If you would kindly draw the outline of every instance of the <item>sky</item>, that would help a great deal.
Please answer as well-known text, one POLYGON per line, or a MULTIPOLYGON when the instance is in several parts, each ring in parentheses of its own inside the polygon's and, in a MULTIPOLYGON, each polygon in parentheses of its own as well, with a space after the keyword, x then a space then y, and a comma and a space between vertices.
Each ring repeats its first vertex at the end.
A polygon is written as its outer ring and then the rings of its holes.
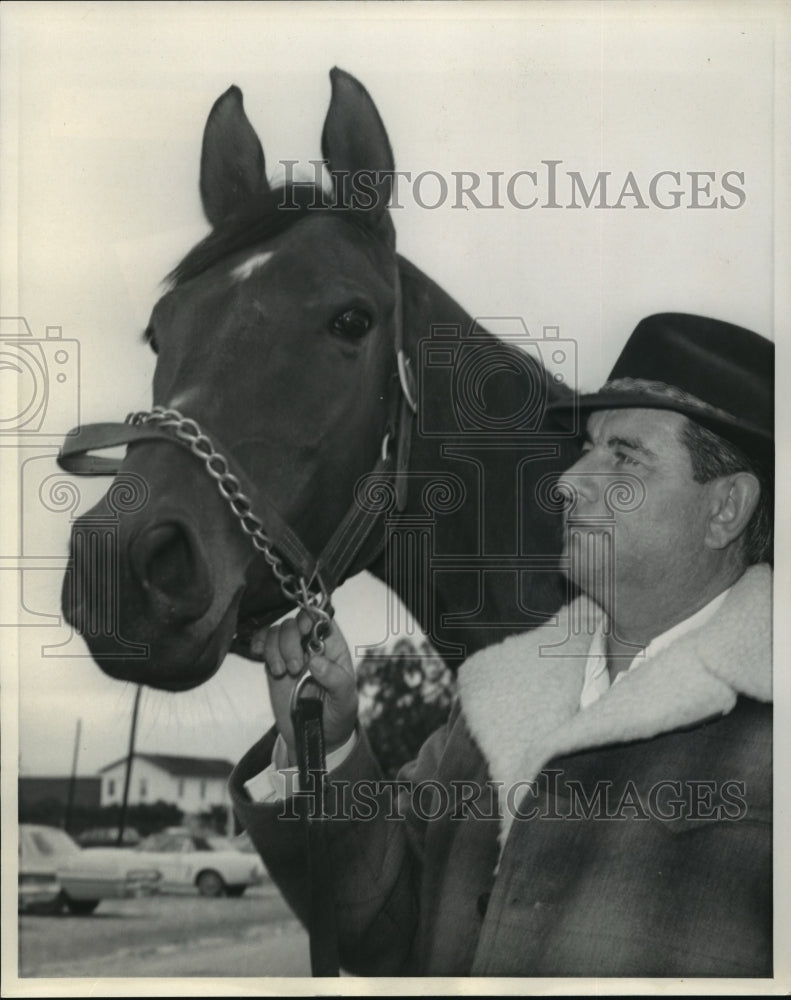
MULTIPOLYGON (((638 319, 655 311, 680 310, 716 316, 760 331, 785 351, 789 315, 777 275, 788 273, 784 146, 788 121, 777 74, 788 70, 787 48, 776 32, 777 4, 711 4, 692 4, 243 4, 7 3, 2 13, 3 263, 2 317, 24 317, 34 340, 45 341, 47 327, 59 327, 76 372, 60 395, 55 382, 40 434, 22 440, 13 435, 13 404, 3 403, 2 632, 4 721, 18 722, 18 761, 22 774, 68 774, 79 720, 78 772, 87 775, 125 753, 134 688, 104 677, 59 617, 59 593, 71 517, 92 505, 107 483, 80 481, 78 491, 50 501, 59 437, 74 423, 113 420, 149 405, 154 358, 139 341, 164 275, 206 230, 196 186, 203 125, 213 101, 232 83, 239 85, 273 173, 282 159, 315 160, 330 93, 328 71, 336 64, 357 76, 372 94, 389 135, 398 169, 426 175, 422 187, 405 189, 402 208, 393 211, 400 250, 496 332, 520 316, 535 337, 550 325, 576 344, 578 387, 600 386, 638 319), (500 207, 488 209, 452 195, 460 171, 501 175, 500 207), (619 208, 572 207, 571 173, 589 187, 606 172, 610 207, 628 186, 619 208), (531 199, 531 171, 546 203, 550 160, 557 164, 559 207, 520 208, 531 199), (444 199, 438 175, 451 185, 444 199)), ((230 656, 214 679, 186 695, 146 691, 141 703, 138 749, 237 759, 272 722, 261 666, 230 656)), ((336 594, 337 617, 355 648, 386 637, 386 593, 365 574, 336 594)), ((31 386, 9 387, 7 371, 0 367, 0 382, 19 410, 31 386)), ((5 318, 0 335, 13 342, 21 327, 5 318)))

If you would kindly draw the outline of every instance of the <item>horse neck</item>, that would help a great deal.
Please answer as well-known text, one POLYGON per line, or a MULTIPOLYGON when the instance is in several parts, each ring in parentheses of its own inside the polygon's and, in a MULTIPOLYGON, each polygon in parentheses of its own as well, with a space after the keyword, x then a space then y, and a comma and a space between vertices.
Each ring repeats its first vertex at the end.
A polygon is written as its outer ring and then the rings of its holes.
MULTIPOLYGON (((442 367, 459 348, 471 330, 472 318, 458 303, 408 261, 400 259, 405 349, 420 383, 419 412, 412 425, 406 508, 390 519, 390 528, 396 532, 431 533, 423 553, 469 561, 471 553, 517 555, 537 551, 555 557, 559 550, 558 518, 533 504, 527 516, 519 507, 518 482, 532 491, 540 476, 570 464, 570 445, 499 442, 490 433, 488 443, 458 425, 458 412, 450 370, 443 372, 442 367), (543 447, 543 464, 533 463, 527 472, 521 471, 529 451, 538 454, 543 447), (439 359, 440 378, 428 369, 439 359)), ((391 563, 388 567, 388 548, 368 569, 392 588, 417 620, 434 619, 441 611, 467 607, 472 598, 457 573, 439 573, 435 578, 435 590, 426 595, 427 566, 416 567, 416 573, 400 570, 389 546, 391 563), (427 598, 435 610, 425 612, 427 598)), ((516 413, 540 380, 549 399, 561 393, 543 366, 535 363, 523 382, 513 377, 504 380, 503 398, 498 397, 506 413, 516 413)), ((560 602, 558 580, 548 581, 546 574, 535 574, 527 585, 531 606, 546 611, 555 610, 560 602)), ((475 343, 496 348, 504 362, 512 351, 523 370, 526 356, 521 346, 509 345, 476 325, 474 335, 475 343)), ((451 628, 441 635, 450 642, 460 639, 469 650, 503 637, 490 629, 456 631, 451 628)), ((495 621, 500 608, 504 619, 510 615, 509 596, 501 592, 499 583, 482 598, 495 621)))
MULTIPOLYGON (((417 480, 421 475, 440 474, 448 467, 448 452, 476 446, 479 434, 459 427, 456 399, 452 399, 450 370, 444 380, 427 378, 427 367, 432 365, 429 347, 437 347, 445 353, 455 353, 469 337, 474 322, 472 317, 447 293, 406 259, 400 258, 405 348, 421 387, 420 409, 412 427, 409 475, 417 480)), ((496 349, 504 365, 509 354, 514 355, 515 368, 529 366, 532 373, 531 379, 507 378, 502 385, 504 395, 499 401, 503 411, 510 414, 518 411, 529 394, 541 384, 547 401, 571 397, 571 391, 557 384, 544 367, 526 356, 522 346, 505 342, 475 322, 474 339, 485 355, 487 344, 496 349)), ((499 442, 497 447, 485 447, 479 452, 486 467, 493 470, 500 464, 510 468, 512 462, 499 442)), ((419 514, 423 511, 419 490, 411 489, 406 514, 419 514)), ((478 530, 462 513, 453 529, 474 536, 478 530)), ((565 455, 572 453, 564 443, 559 450, 565 455)), ((546 432, 548 422, 545 418, 541 423, 541 430, 546 432)), ((490 446, 495 432, 488 435, 490 446)))

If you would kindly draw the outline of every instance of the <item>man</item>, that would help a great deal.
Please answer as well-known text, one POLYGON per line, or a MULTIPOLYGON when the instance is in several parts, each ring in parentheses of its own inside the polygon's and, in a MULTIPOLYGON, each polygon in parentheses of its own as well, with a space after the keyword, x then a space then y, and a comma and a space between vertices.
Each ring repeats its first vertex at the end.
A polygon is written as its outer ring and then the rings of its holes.
MULTIPOLYGON (((602 391, 578 402, 587 427, 583 455, 559 483, 568 496, 566 568, 581 594, 550 624, 474 654, 459 670, 459 696, 446 726, 428 739, 395 788, 382 783, 363 732, 355 729, 356 699, 352 661, 337 625, 310 669, 325 690, 329 839, 342 967, 365 975, 596 976, 771 976, 771 546, 773 451, 773 347, 748 330, 701 317, 662 313, 639 323, 602 391)), ((290 904, 303 917, 307 907, 302 840, 288 816, 286 770, 296 759, 287 703, 303 664, 300 640, 311 624, 302 616, 269 630, 262 642, 280 740, 273 731, 248 753, 231 777, 235 809, 290 904)))

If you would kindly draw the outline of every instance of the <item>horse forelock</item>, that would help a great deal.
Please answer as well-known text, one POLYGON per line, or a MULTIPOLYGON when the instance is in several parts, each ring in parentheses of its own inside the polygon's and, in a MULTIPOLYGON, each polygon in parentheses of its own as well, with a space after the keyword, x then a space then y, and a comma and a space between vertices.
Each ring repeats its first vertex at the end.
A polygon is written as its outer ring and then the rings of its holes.
POLYGON ((333 204, 332 193, 313 185, 298 182, 273 189, 261 197, 250 201, 245 208, 214 229, 186 255, 166 277, 166 283, 170 290, 197 277, 225 259, 241 251, 254 248, 283 233, 311 214, 330 214, 341 217, 370 235, 372 230, 366 226, 360 212, 333 204))

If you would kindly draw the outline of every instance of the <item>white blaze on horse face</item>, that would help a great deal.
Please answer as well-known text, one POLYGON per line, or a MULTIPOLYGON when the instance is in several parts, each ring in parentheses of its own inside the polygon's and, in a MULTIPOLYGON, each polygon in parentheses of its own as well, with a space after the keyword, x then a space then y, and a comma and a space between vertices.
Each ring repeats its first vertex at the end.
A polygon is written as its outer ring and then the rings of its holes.
POLYGON ((234 281, 239 282, 247 280, 251 275, 265 266, 274 255, 274 251, 260 252, 253 255, 245 261, 235 267, 231 272, 231 276, 234 281))

